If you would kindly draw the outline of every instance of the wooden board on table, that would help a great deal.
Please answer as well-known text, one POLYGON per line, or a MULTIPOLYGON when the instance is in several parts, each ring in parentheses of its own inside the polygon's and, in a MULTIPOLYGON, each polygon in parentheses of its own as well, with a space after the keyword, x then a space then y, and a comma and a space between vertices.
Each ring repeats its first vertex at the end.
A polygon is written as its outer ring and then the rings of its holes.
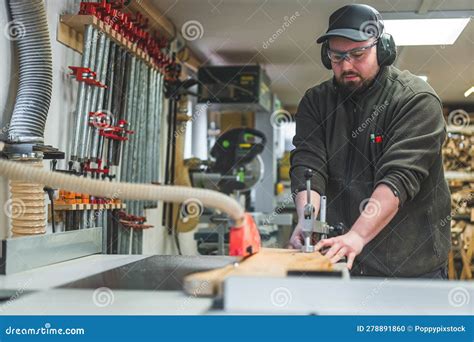
POLYGON ((329 259, 317 252, 311 253, 303 253, 297 250, 285 249, 262 248, 260 252, 245 259, 236 266, 232 265, 228 265, 222 268, 204 272, 195 273, 187 276, 184 280, 183 288, 186 293, 195 296, 214 296, 222 293, 222 288, 225 278, 232 276, 246 276, 285 277, 289 271, 315 272, 318 271, 332 271, 333 267, 329 259))

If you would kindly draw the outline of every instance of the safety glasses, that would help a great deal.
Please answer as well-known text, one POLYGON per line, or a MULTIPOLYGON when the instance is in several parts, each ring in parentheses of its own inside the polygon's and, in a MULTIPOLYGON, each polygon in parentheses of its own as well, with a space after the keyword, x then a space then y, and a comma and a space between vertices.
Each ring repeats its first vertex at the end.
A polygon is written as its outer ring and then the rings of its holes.
POLYGON ((378 41, 376 39, 371 45, 363 47, 355 48, 345 52, 335 51, 328 49, 327 51, 329 59, 334 63, 339 63, 343 60, 359 61, 364 59, 367 54, 368 50, 370 49, 377 44, 378 41))

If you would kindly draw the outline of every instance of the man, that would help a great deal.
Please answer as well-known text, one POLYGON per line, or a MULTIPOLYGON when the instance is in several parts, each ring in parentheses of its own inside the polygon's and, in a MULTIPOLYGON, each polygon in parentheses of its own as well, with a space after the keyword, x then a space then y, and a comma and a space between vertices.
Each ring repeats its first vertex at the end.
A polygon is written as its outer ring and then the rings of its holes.
POLYGON ((319 209, 321 194, 328 197, 327 220, 331 225, 340 222, 351 228, 346 234, 317 242, 315 249, 323 251, 334 263, 347 256, 347 266, 353 275, 393 277, 416 277, 447 278, 447 257, 450 246, 450 193, 444 177, 441 149, 446 133, 441 101, 435 92, 427 83, 407 71, 401 71, 391 65, 396 57, 396 46, 391 36, 384 32, 380 14, 371 6, 352 4, 341 8, 331 15, 327 32, 316 41, 322 44, 321 57, 325 66, 333 70, 334 78, 309 89, 300 102, 296 116, 296 134, 293 140, 295 147, 291 154, 291 181, 299 222, 290 240, 290 248, 301 248, 302 238, 303 209, 306 202, 305 180, 304 175, 308 168, 313 170, 312 185, 312 204, 319 209))

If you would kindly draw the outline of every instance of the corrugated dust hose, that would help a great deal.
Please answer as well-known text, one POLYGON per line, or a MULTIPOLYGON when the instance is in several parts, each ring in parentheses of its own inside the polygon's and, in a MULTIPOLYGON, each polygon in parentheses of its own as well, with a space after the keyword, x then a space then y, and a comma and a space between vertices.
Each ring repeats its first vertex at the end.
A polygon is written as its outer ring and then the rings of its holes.
POLYGON ((240 225, 244 217, 244 210, 238 202, 230 197, 216 191, 178 186, 163 186, 147 184, 140 184, 109 182, 87 179, 83 177, 72 176, 28 166, 23 163, 14 162, 2 159, 0 161, 0 175, 12 180, 17 180, 41 184, 54 188, 60 188, 75 192, 86 193, 97 196, 135 200, 139 200, 162 201, 180 203, 191 199, 195 199, 201 202, 203 206, 214 208, 226 213, 234 220, 236 227, 240 225))

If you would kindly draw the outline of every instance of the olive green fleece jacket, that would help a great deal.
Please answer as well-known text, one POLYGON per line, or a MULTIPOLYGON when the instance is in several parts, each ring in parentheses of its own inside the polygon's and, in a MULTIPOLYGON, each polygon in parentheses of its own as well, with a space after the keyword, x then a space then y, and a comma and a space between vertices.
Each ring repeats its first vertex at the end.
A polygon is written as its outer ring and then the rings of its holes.
POLYGON ((450 194, 444 175, 441 148, 446 136, 446 128, 440 99, 429 84, 407 71, 401 71, 392 66, 381 68, 372 85, 358 95, 344 93, 333 79, 309 89, 300 102, 296 115, 296 134, 293 140, 295 148, 291 153, 291 183, 293 195, 305 189, 304 173, 307 168, 313 168, 312 189, 328 197, 327 220, 331 225, 342 221, 348 228, 353 225, 366 205, 372 206, 367 211, 375 216, 380 209, 378 203, 367 201, 379 183, 388 185, 399 199, 400 204, 398 212, 388 225, 366 246, 357 258, 351 273, 357 275, 396 277, 417 277, 436 270, 446 265, 450 243, 450 194))

